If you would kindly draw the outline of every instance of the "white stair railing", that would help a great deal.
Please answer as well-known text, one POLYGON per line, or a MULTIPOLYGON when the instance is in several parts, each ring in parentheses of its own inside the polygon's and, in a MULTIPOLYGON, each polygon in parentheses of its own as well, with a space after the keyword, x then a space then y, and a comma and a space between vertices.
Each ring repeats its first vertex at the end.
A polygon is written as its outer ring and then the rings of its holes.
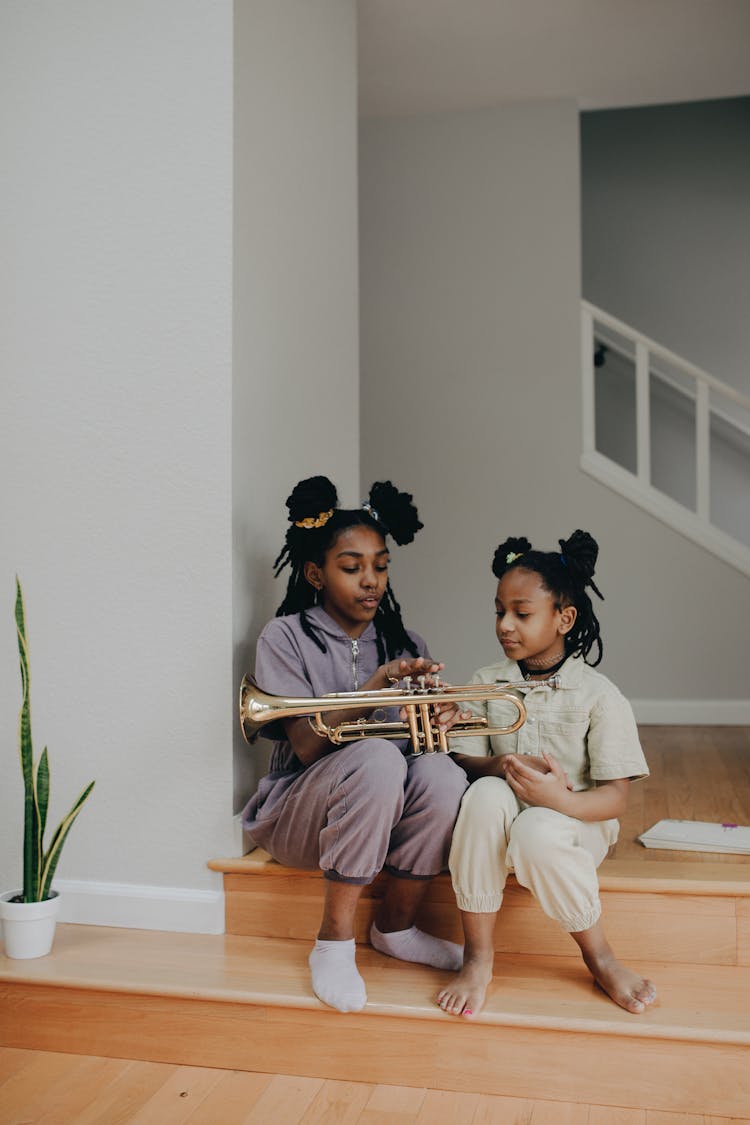
POLYGON ((741 488, 748 522, 740 538, 716 526, 711 517, 711 425, 716 421, 750 447, 750 398, 587 301, 582 301, 583 445, 581 467, 589 474, 750 576, 750 457, 747 462, 747 481, 741 488), (685 401, 692 401, 695 414, 694 447, 695 479, 695 506, 690 508, 653 485, 652 476, 652 378, 669 388, 685 401), (603 345, 633 365, 635 377, 635 473, 605 454, 597 445, 595 350, 603 345))

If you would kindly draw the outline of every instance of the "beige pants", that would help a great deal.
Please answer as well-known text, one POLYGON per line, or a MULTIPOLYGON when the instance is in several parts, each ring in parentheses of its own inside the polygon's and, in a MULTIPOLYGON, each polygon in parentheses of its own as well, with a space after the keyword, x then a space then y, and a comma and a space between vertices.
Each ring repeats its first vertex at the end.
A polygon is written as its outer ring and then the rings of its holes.
POLYGON ((458 905, 461 910, 474 913, 496 912, 501 906, 507 873, 514 872, 519 883, 531 891, 546 914, 557 921, 567 932, 578 932, 594 926, 601 913, 596 869, 618 837, 619 821, 583 822, 547 808, 522 806, 505 780, 497 777, 484 777, 474 782, 465 793, 452 841, 449 864, 458 905))

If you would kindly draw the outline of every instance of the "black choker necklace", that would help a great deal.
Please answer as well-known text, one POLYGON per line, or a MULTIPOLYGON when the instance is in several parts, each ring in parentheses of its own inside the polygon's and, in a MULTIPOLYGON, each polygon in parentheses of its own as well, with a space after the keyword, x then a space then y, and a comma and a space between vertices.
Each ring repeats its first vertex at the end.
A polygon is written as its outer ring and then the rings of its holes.
POLYGON ((557 663, 551 666, 540 669, 528 668, 524 661, 519 661, 519 667, 525 680, 539 679, 541 677, 546 677, 551 676, 560 669, 568 658, 568 654, 566 652, 557 663))

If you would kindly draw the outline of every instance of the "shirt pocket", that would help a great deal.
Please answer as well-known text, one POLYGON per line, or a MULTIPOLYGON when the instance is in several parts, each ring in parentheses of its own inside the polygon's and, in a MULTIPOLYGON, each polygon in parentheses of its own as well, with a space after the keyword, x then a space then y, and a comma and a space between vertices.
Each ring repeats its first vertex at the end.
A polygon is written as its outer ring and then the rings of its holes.
POLYGON ((589 718, 586 712, 567 711, 557 713, 552 717, 539 719, 540 750, 554 756, 565 770, 572 782, 580 782, 588 768, 588 758, 586 750, 586 739, 589 727, 589 718))

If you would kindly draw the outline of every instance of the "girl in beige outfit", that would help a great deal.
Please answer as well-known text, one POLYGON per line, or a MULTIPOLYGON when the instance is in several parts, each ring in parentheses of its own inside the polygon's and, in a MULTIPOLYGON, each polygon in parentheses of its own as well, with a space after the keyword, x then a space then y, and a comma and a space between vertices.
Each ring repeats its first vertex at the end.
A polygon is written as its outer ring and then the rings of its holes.
MULTIPOLYGON (((656 999, 654 984, 619 963, 604 936, 596 870, 617 838, 618 820, 626 806, 630 782, 648 775, 632 710, 616 687, 584 659, 596 644, 598 665, 603 651, 598 624, 586 586, 601 596, 592 579, 599 547, 588 533, 578 531, 555 552, 535 551, 526 539, 509 539, 497 548, 492 567, 498 580, 495 629, 506 660, 477 671, 473 682, 533 681, 524 693, 528 720, 514 735, 463 738, 452 755, 472 782, 464 797, 453 838, 449 864, 465 935, 464 965, 451 986, 438 993, 438 1003, 445 1011, 471 1018, 481 1009, 493 969, 495 922, 509 871, 534 894, 543 910, 573 936, 596 982, 619 1006, 638 1014, 656 999)), ((470 705, 474 713, 487 716, 491 727, 511 725, 513 705, 492 701, 470 705)))

